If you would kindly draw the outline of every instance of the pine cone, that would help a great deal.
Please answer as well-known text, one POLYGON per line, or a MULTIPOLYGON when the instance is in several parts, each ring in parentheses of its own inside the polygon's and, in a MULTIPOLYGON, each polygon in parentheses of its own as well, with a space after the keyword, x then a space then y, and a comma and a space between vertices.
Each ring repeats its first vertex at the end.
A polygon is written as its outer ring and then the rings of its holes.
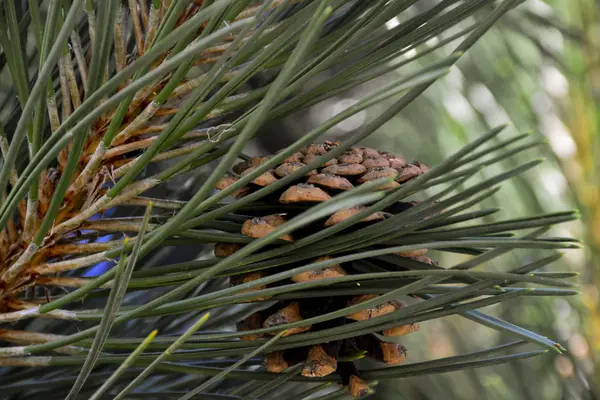
MULTIPOLYGON (((394 177, 395 180, 381 189, 392 189, 426 172, 428 167, 418 162, 407 164, 403 158, 388 152, 381 152, 374 149, 353 147, 346 151, 339 157, 331 159, 289 186, 266 198, 267 202, 281 205, 283 213, 272 215, 258 215, 244 222, 241 233, 251 238, 262 238, 299 212, 285 209, 287 204, 302 205, 326 201, 336 194, 367 182, 384 177, 394 177)), ((368 392, 368 386, 361 378, 351 362, 338 362, 338 358, 354 354, 362 354, 380 362, 392 365, 399 363, 406 357, 406 349, 400 345, 383 341, 372 335, 365 335, 354 338, 269 353, 266 358, 267 371, 279 373, 296 364, 303 362, 302 376, 321 377, 339 371, 353 396, 358 397, 368 392)), ((376 298, 374 293, 354 296, 339 296, 305 299, 280 303, 252 315, 237 325, 240 331, 271 327, 296 322, 321 315, 376 298)), ((340 144, 327 141, 322 144, 311 144, 284 160, 282 164, 262 174, 245 187, 236 191, 233 196, 239 198, 267 186, 305 166, 340 144)), ((287 330, 286 336, 338 326, 348 323, 375 318, 396 311, 404 306, 400 302, 390 301, 321 324, 300 326, 287 330)), ((339 211, 306 230, 284 235, 279 239, 292 242, 317 230, 337 224, 359 213, 363 207, 356 207, 339 211)), ((350 270, 338 264, 293 275, 290 280, 297 283, 346 276, 350 270)), ((238 163, 232 168, 233 172, 219 182, 216 188, 223 189, 237 181, 236 175, 246 176, 272 157, 268 155, 238 163)), ((399 202, 382 211, 374 213, 361 220, 362 224, 374 223, 409 209, 418 203, 399 202)), ((419 329, 417 324, 397 326, 379 333, 384 336, 403 336, 419 329)), ((238 251, 242 245, 220 243, 215 246, 215 256, 226 257, 238 251)), ((232 284, 252 281, 268 273, 262 270, 232 277, 232 284)), ((426 249, 403 252, 398 255, 424 262, 426 249)), ((245 335, 241 340, 254 340, 265 335, 245 335)), ((324 255, 314 261, 319 262, 332 258, 324 255)), ((262 285, 251 291, 264 289, 262 285)))

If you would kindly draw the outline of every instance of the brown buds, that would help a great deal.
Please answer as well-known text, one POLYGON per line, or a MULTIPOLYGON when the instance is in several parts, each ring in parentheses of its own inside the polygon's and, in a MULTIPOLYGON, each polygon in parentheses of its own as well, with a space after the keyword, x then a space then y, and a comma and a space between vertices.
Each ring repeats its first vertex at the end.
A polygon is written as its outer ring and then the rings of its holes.
MULTIPOLYGON (((381 304, 349 314, 346 318, 359 321, 367 320, 381 316, 387 314, 396 310, 397 306, 392 302, 386 302, 381 304)), ((366 301, 371 300, 377 297, 377 295, 362 295, 360 296, 356 296, 349 301, 348 306, 352 306, 366 301)))
POLYGON ((230 256, 236 252, 243 247, 241 244, 229 243, 217 243, 216 245, 215 243, 214 253, 216 257, 226 257, 230 256))
POLYGON ((326 188, 338 190, 349 190, 354 187, 351 182, 347 179, 343 177, 330 174, 323 173, 310 176, 307 182, 310 184, 315 184, 326 188))
POLYGON ((398 171, 392 168, 388 167, 377 167, 371 169, 361 177, 358 180, 359 183, 364 183, 373 180, 384 178, 396 178, 398 175, 398 171))
POLYGON ((236 164, 232 167, 233 172, 237 173, 235 174, 240 174, 244 171, 252 166, 252 164, 248 162, 244 161, 243 161, 236 164))
POLYGON ((336 147, 339 145, 339 141, 336 145, 336 142, 327 142, 323 144, 311 144, 307 146, 303 149, 305 154, 309 155, 311 154, 322 155, 326 153, 330 150, 336 147))
POLYGON ((417 256, 415 257, 411 257, 415 260, 426 264, 433 265, 437 265, 437 262, 430 258, 426 256, 417 256))
POLYGON ((403 158, 399 157, 393 157, 395 158, 390 158, 388 159, 390 167, 398 170, 404 168, 407 164, 405 160, 403 158))
MULTIPOLYGON (((246 221, 244 223, 242 226, 242 234, 254 238, 261 238, 267 235, 276 229, 277 226, 285 222, 282 216, 274 215, 273 216, 259 217, 253 218, 246 221)), ((293 241, 291 234, 286 234, 280 237, 283 240, 289 241, 293 241)))
POLYGON ((397 336, 404 336, 409 334, 415 332, 419 331, 420 328, 418 324, 414 323, 416 324, 412 324, 402 325, 389 329, 383 331, 384 336, 396 337, 397 336))
MULTIPOLYGON (((246 331, 260 329, 262 326, 262 316, 258 311, 245 319, 241 322, 237 324, 238 331, 246 331)), ((260 334, 253 334, 249 335, 241 336, 240 339, 244 341, 251 341, 259 339, 259 338, 264 335, 260 334)))
MULTIPOLYGON (((277 179, 273 173, 272 174, 271 170, 265 172, 256 178, 251 182, 257 185, 262 187, 267 186, 277 181, 277 179)), ((255 170, 259 166, 254 166, 249 168, 242 172, 241 176, 246 176, 255 170)))
POLYGON ((283 160, 283 163, 298 162, 302 162, 303 160, 304 155, 300 152, 297 152, 295 153, 283 160))
POLYGON ((377 157, 381 154, 375 149, 366 147, 362 147, 361 149, 363 152, 363 156, 366 158, 370 158, 377 157))
POLYGON ((263 164, 270 160, 272 157, 272 155, 267 155, 269 156, 255 156, 251 158, 251 166, 255 167, 263 164))
POLYGON ((358 348, 366 351, 368 356, 380 362, 383 362, 389 365, 394 365, 403 361, 406 357, 407 352, 405 347, 399 344, 383 342, 371 335, 364 335, 354 339, 354 345, 358 348))
POLYGON ((222 190, 226 189, 229 186, 236 182, 239 179, 234 176, 230 174, 227 174, 224 176, 217 182, 216 187, 217 189, 222 190))
POLYGON ((314 202, 321 202, 329 200, 332 197, 321 189, 309 184, 299 184, 293 186, 288 189, 282 194, 280 198, 280 202, 286 204, 291 203, 314 202))
POLYGON ((381 342, 380 346, 382 354, 382 361, 389 365, 395 365, 401 363, 406 357, 407 352, 405 347, 399 344, 383 342, 381 342))
MULTIPOLYGON (((299 274, 292 276, 291 280, 295 282, 304 282, 344 276, 347 274, 345 272, 338 263, 330 266, 323 268, 311 271, 303 272, 299 274)), ((325 256, 318 259, 314 262, 326 261, 332 258, 329 256, 325 256)))
POLYGON ((429 170, 428 166, 416 160, 412 163, 417 166, 421 169, 422 173, 425 173, 429 171, 429 170))
POLYGON ((404 167, 401 172, 397 180, 400 182, 404 182, 409 180, 415 177, 423 174, 429 170, 424 164, 420 164, 416 161, 415 164, 409 164, 404 167))
MULTIPOLYGON (((314 162, 321 155, 315 154, 308 154, 304 157, 303 161, 306 165, 307 164, 314 162)), ((332 158, 320 165, 324 166, 328 166, 333 165, 338 163, 338 159, 332 158)))
POLYGON ((262 218, 264 218, 264 219, 268 224, 276 227, 286 222, 286 220, 282 215, 276 214, 271 214, 273 215, 268 215, 262 218))
POLYGON ((267 354, 266 359, 266 363, 265 361, 267 371, 273 373, 280 373, 289 367, 289 365, 284 358, 284 351, 276 351, 267 354))
MULTIPOLYGON (((298 170, 306 166, 306 164, 299 162, 287 162, 289 163, 284 163, 279 166, 275 170, 276 175, 280 177, 284 177, 293 173, 298 170)), ((318 174, 315 170, 312 170, 307 173, 307 176, 318 174)))
POLYGON ((414 257, 419 257, 424 255, 428 250, 429 249, 417 249, 415 250, 410 250, 401 252, 397 252, 396 254, 404 257, 409 257, 413 258, 414 257))
POLYGON ((325 140, 324 144, 323 145, 326 151, 329 151, 339 146, 342 143, 339 141, 333 141, 325 140))
MULTIPOLYGON (((230 174, 227 174, 217 182, 216 187, 217 189, 222 190, 226 189, 228 187, 238 181, 238 178, 230 174)), ((248 187, 243 187, 231 193, 234 198, 239 198, 243 197, 249 193, 251 189, 248 187)))
MULTIPOLYGON (((284 308, 269 316, 263 323, 263 327, 266 328, 302 321, 303 319, 300 313, 299 303, 295 302, 290 304, 284 308)), ((309 326, 289 328, 283 336, 288 336, 304 332, 310 330, 311 326, 309 326)), ((275 335, 277 332, 271 334, 275 335)))
POLYGON ((324 173, 346 176, 359 175, 366 171, 366 167, 360 164, 356 164, 340 163, 342 164, 337 164, 326 167, 321 172, 324 173))
POLYGON ((356 152, 352 151, 347 151, 342 154, 342 156, 338 157, 339 163, 359 164, 363 162, 363 156, 360 154, 356 152))
MULTIPOLYGON (((400 325, 383 331, 383 336, 395 337, 404 336, 414 332, 419 331, 420 327, 416 322, 412 324, 400 325)), ((396 308, 399 309, 403 308, 407 305, 401 302, 396 302, 396 308)))
MULTIPOLYGON (((338 211, 331 216, 325 223, 325 226, 329 226, 334 225, 340 223, 349 218, 359 213, 363 209, 358 207, 347 209, 338 211)), ((369 222, 377 220, 381 220, 385 219, 385 214, 381 212, 377 212, 368 216, 361 220, 361 222, 369 222)))
POLYGON ((386 158, 382 157, 376 157, 372 158, 367 158, 363 161, 362 165, 363 165, 368 169, 382 167, 389 167, 390 165, 389 161, 386 158))
POLYGON ((362 397, 366 396, 369 392, 369 387, 367 383, 356 375, 350 375, 348 389, 351 395, 356 398, 362 397))
POLYGON ((307 361, 302 371, 302 375, 308 377, 321 377, 326 376, 336 371, 337 367, 337 359, 328 354, 321 345, 315 345, 310 349, 307 361))

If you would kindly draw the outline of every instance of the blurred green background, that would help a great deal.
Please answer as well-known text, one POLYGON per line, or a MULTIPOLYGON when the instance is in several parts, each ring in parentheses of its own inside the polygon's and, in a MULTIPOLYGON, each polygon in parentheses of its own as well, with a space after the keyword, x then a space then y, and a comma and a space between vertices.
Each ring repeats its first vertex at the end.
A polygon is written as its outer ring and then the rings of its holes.
MULTIPOLYGON (((554 235, 583 239, 585 249, 565 251, 562 258, 544 269, 548 271, 574 271, 579 272, 582 296, 570 297, 517 299, 485 310, 558 341, 569 351, 561 355, 554 352, 531 360, 475 370, 414 378, 378 385, 376 399, 600 399, 600 294, 600 169, 599 145, 600 123, 600 2, 592 0, 528 0, 510 13, 465 55, 449 75, 429 89, 403 112, 367 140, 364 144, 434 165, 483 132, 501 124, 509 124, 498 140, 524 132, 545 139, 545 144, 520 153, 497 168, 502 169, 536 158, 545 158, 546 162, 532 171, 504 185, 496 195, 481 204, 482 208, 497 207, 503 210, 487 218, 494 220, 575 208, 581 211, 581 220, 558 227, 554 235)), ((406 337, 410 363, 474 351, 510 341, 497 332, 458 316, 422 323, 420 333, 406 337)), ((328 100, 269 129, 279 131, 275 141, 272 134, 259 147, 274 151, 286 141, 305 132, 308 125, 322 122, 363 96, 364 92, 450 53, 455 43, 449 41, 442 52, 434 52, 352 92, 328 100)), ((330 139, 340 138, 368 121, 387 105, 381 104, 340 124, 331 132, 330 139)), ((495 260, 486 267, 505 271, 536 256, 529 251, 517 251, 495 260)), ((408 49, 397 63, 442 44, 467 27, 468 23, 414 49, 408 49)), ((431 251, 429 255, 445 266, 461 261, 461 255, 431 251)), ((387 24, 390 29, 401 21, 392 20, 387 24)), ((419 2, 419 7, 427 7, 427 2, 419 2)))

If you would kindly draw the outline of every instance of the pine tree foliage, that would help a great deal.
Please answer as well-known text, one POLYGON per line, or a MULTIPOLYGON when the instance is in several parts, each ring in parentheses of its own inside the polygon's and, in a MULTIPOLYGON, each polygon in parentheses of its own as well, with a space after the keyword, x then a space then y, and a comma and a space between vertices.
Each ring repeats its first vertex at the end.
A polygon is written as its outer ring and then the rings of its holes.
POLYGON ((369 156, 359 143, 389 121, 449 70, 496 22, 520 3, 516 0, 438 1, 416 14, 411 7, 418 0, 293 0, 11 1, 0 1, 0 77, 10 91, 2 100, 0 192, 0 341, 1 391, 8 398, 275 398, 286 389, 293 398, 337 398, 370 396, 378 380, 404 378, 493 365, 562 350, 560 343, 484 313, 481 308, 523 296, 564 296, 576 294, 570 273, 535 273, 561 256, 556 250, 578 247, 572 240, 547 235, 549 227, 578 217, 571 211, 486 223, 479 219, 498 210, 468 211, 498 190, 499 184, 539 165, 536 159, 470 185, 469 177, 539 143, 525 135, 502 137, 502 127, 492 129, 430 169, 416 162, 394 168, 383 149, 370 158, 389 161, 372 176, 365 163, 346 162, 349 155, 369 156), (243 152, 265 123, 282 118, 396 70, 434 50, 443 57, 368 94, 276 154, 254 160, 243 152), (412 364, 399 336, 417 323, 454 314, 515 337, 515 341, 473 353, 412 364), (361 177, 345 190, 336 189, 317 201, 277 201, 282 194, 317 169, 330 164, 362 166, 361 177), (296 306, 309 304, 310 315, 273 324, 234 330, 236 323, 279 304, 305 312, 296 306), (330 147, 324 139, 329 129, 357 113, 387 102, 376 118, 330 147), (546 250, 545 257, 498 272, 486 271, 485 263, 517 248, 546 250), (444 267, 422 256, 423 249, 471 255, 469 261, 444 267), (385 350, 393 348, 406 358, 404 365, 363 368, 360 361, 365 356, 386 361, 385 350), (276 375, 263 369, 264 362, 305 351, 309 352, 276 375), (292 279, 300 274, 338 266, 348 273, 317 279, 292 279), (327 373, 305 374, 307 365, 330 359, 339 365, 327 373), (164 255, 197 248, 193 261, 169 263, 164 255), (409 58, 400 56, 439 36, 438 44, 409 58), (253 236, 243 230, 256 219, 269 229, 253 236), (337 306, 321 309, 314 303, 325 297, 337 306), (302 159, 283 171, 280 167, 300 152, 302 159), (339 223, 323 223, 339 213, 347 213, 339 223), (402 22, 388 30, 385 22, 399 16, 402 22), (402 307, 395 301, 401 297, 411 300, 402 307), (338 302, 358 295, 360 301, 338 302), (248 168, 235 172, 240 162, 248 168))

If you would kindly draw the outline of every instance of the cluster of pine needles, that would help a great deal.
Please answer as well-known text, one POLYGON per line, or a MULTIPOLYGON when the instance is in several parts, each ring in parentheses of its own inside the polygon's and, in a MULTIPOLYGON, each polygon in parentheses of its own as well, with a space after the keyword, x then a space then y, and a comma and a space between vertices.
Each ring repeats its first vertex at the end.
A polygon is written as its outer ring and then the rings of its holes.
POLYGON ((85 0, 0 1, 0 78, 9 80, 11 93, 2 100, 0 194, 0 381, 2 398, 227 398, 277 398, 293 381, 306 383, 287 396, 296 399, 370 396, 377 381, 498 364, 563 349, 557 342, 479 311, 484 307, 525 296, 562 296, 575 294, 569 273, 535 272, 561 257, 555 250, 578 247, 569 239, 546 235, 551 226, 577 218, 571 211, 491 223, 477 222, 498 209, 473 209, 499 189, 498 185, 538 165, 538 159, 469 185, 470 176, 541 143, 528 135, 501 138, 502 126, 488 132, 431 168, 386 152, 359 147, 359 143, 396 115, 438 79, 504 14, 519 4, 518 0, 443 1, 414 10, 417 0, 151 0, 85 0), (412 364, 399 336, 414 330, 417 323, 454 314, 515 337, 515 341, 478 352, 412 364), (260 133, 260 127, 395 71, 402 73, 273 155, 252 158, 243 153, 248 142, 260 133), (547 256, 502 272, 484 271, 485 263, 515 249, 547 249, 547 256), (335 144, 323 140, 328 131, 346 119, 375 105, 381 108, 377 116, 335 144), (174 252, 190 245, 216 252, 187 262, 159 265, 152 261, 161 251, 174 252), (176 178, 200 176, 199 185, 185 199, 163 190, 161 198, 148 197, 176 178), (425 249, 470 255, 467 262, 442 267, 425 255, 425 249), (365 355, 391 365, 404 360, 407 364, 364 369, 360 361, 365 355), (251 315, 263 315, 267 322, 229 329, 251 315), (436 55, 426 67, 408 68, 428 55, 436 55), (399 25, 387 30, 385 23, 398 16, 399 25), (538 347, 517 352, 520 346, 538 347))

